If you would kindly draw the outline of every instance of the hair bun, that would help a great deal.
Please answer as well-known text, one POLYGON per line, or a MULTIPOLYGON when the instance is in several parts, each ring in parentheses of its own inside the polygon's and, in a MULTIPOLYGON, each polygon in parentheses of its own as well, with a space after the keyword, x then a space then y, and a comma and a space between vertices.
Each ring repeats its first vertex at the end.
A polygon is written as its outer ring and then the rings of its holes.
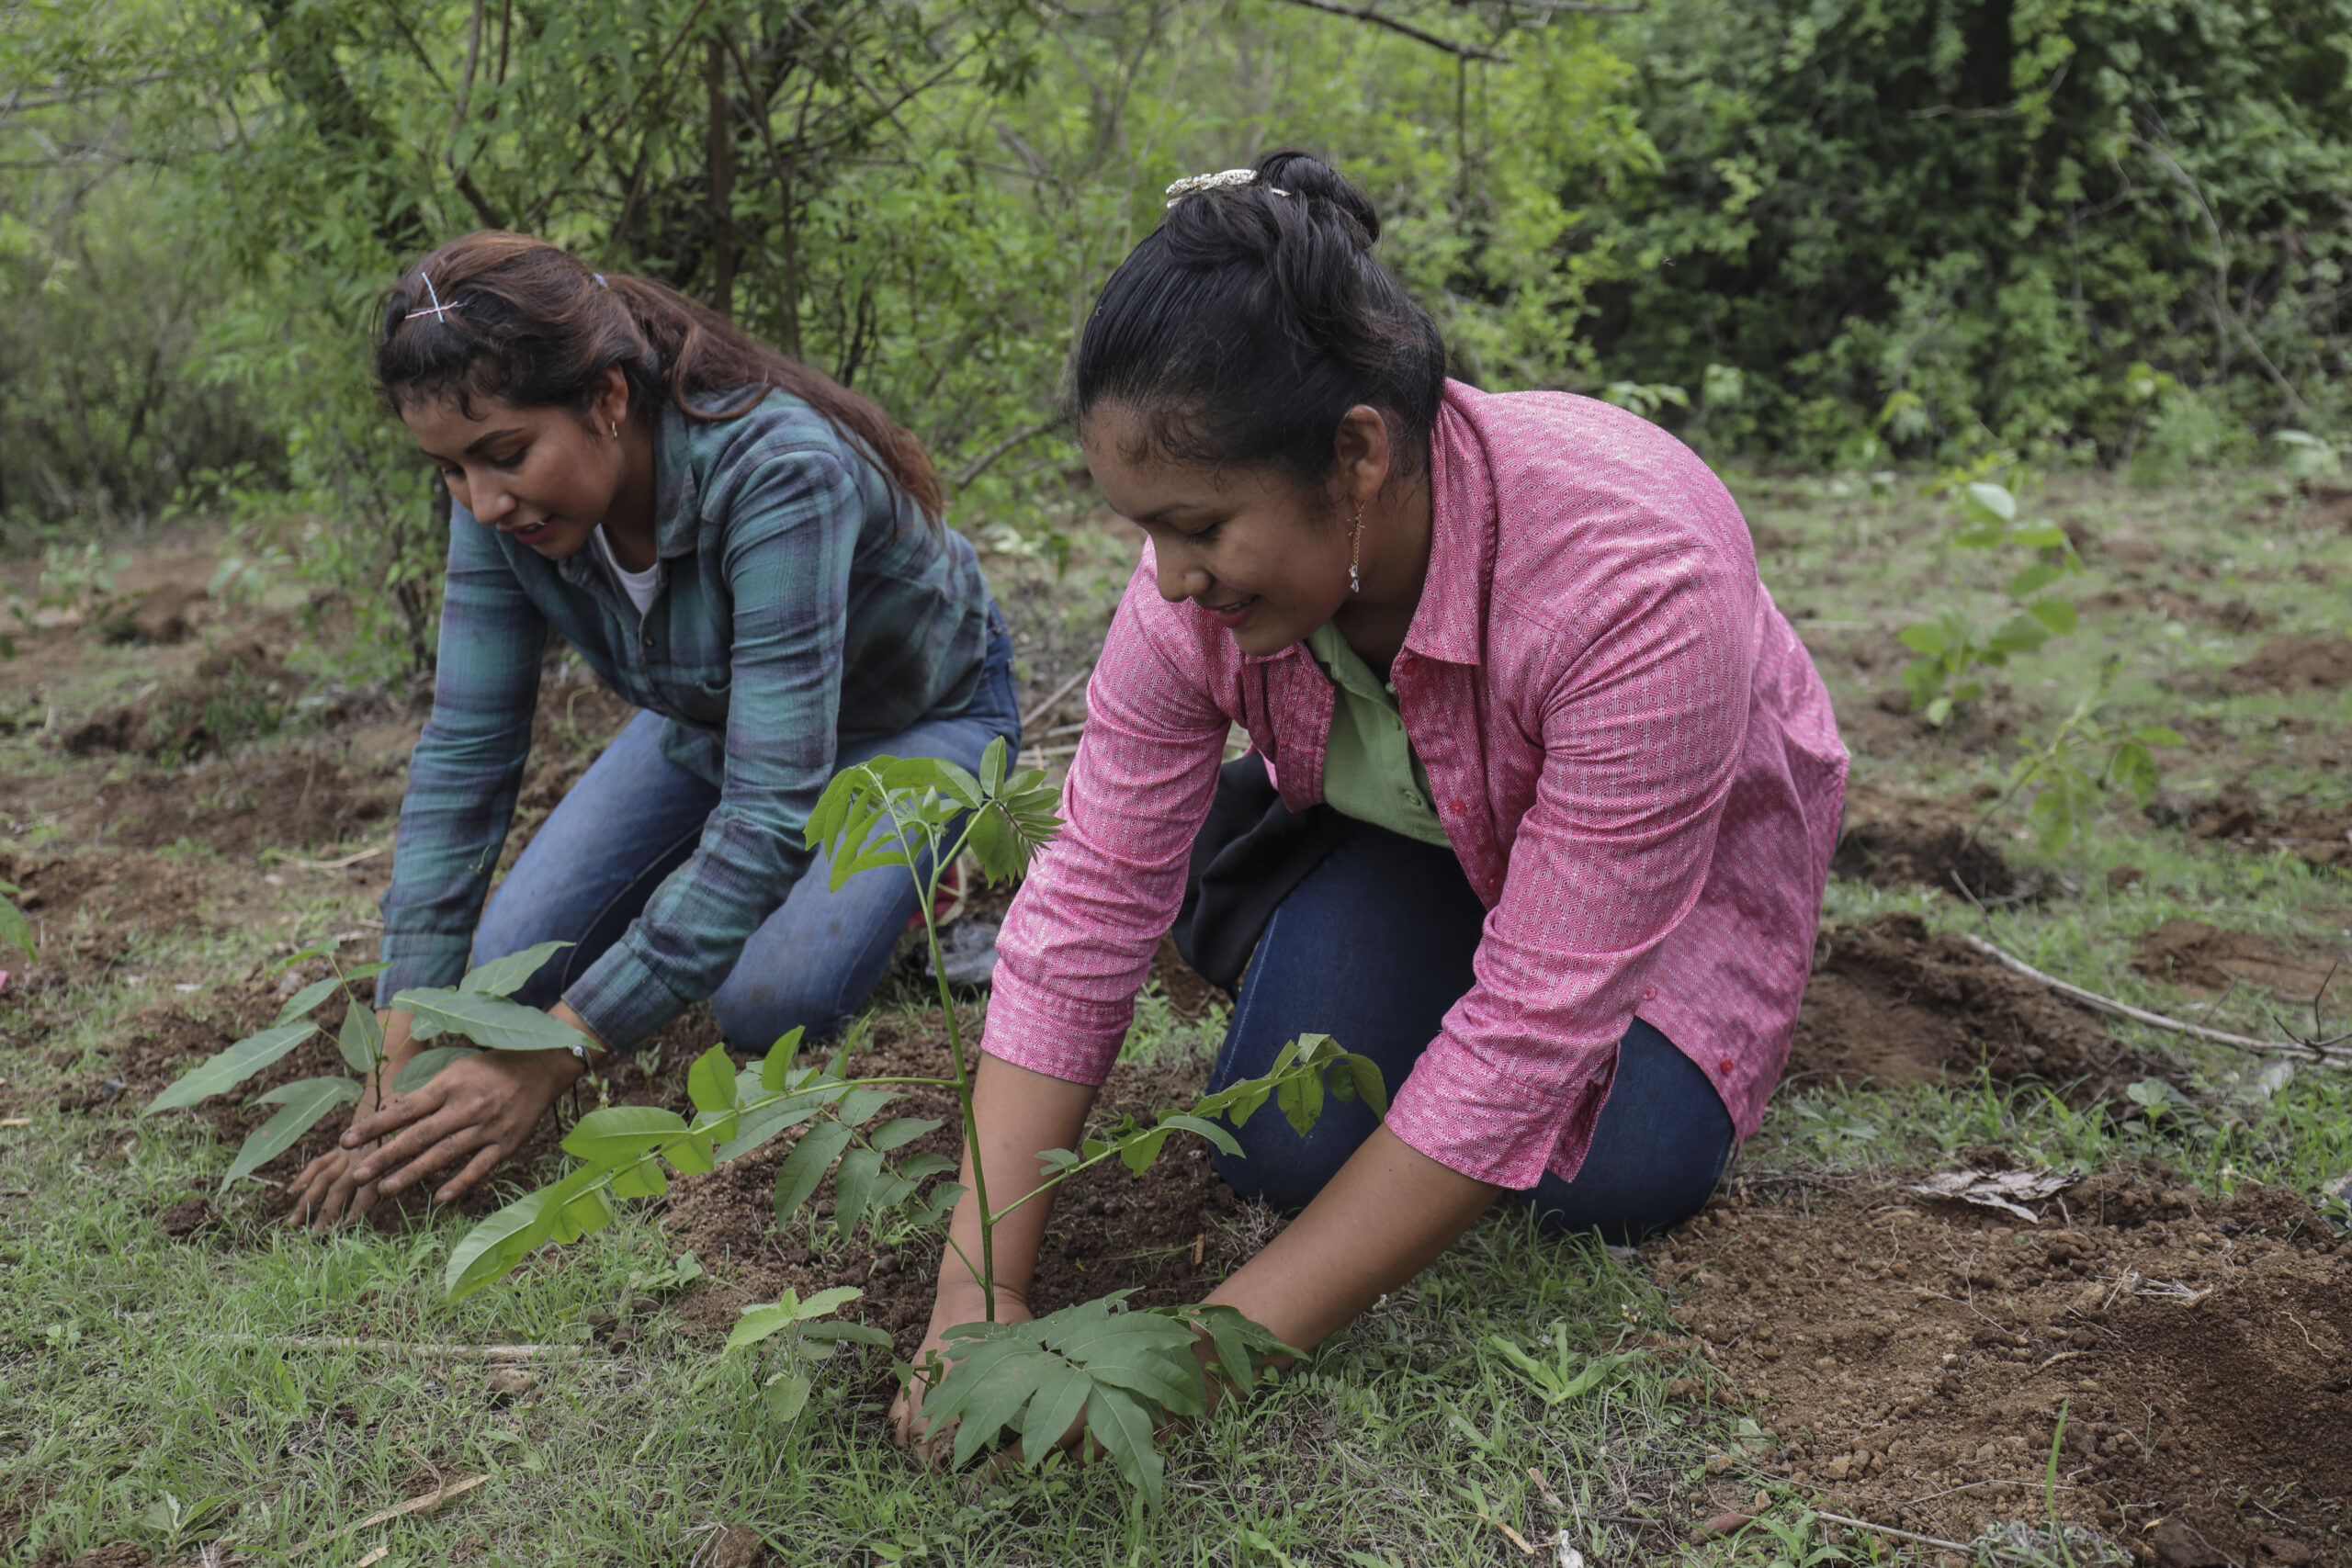
MULTIPOLYGON (((1255 164, 1260 187, 1277 187, 1290 193, 1290 198, 1308 203, 1311 218, 1338 217, 1362 249, 1370 250, 1380 238, 1381 225, 1377 212, 1366 194, 1314 154, 1295 150, 1282 150, 1263 154, 1255 164)), ((1282 200, 1267 188, 1267 199, 1282 200)))

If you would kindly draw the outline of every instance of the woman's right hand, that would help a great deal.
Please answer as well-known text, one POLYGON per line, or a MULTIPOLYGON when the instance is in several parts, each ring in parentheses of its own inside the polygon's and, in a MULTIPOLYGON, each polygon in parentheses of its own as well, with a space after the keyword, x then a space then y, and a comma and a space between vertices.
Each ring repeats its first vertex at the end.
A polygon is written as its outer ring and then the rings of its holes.
MULTIPOLYGON (((922 1369, 933 1353, 944 1348, 944 1334, 950 1328, 986 1319, 985 1295, 977 1282, 957 1269, 956 1278, 941 1282, 927 1334, 914 1359, 915 1368, 922 1369)), ((953 1433, 953 1423, 936 1435, 930 1432, 921 1411, 927 1386, 919 1370, 893 1404, 889 1415, 892 1435, 899 1447, 929 1451, 935 1441, 944 1440, 953 1433)), ((1001 1286, 997 1292, 996 1320, 1001 1323, 1029 1322, 1033 1315, 1024 1298, 1001 1286)))

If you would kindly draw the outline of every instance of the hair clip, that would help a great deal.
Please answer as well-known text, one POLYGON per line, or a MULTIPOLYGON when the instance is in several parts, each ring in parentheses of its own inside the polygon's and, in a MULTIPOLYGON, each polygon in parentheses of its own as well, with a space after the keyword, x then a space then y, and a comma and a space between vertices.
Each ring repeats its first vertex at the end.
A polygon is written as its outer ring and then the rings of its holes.
POLYGON ((594 272, 592 275, 600 287, 609 289, 609 284, 605 276, 600 272, 594 272))
POLYGON ((411 310, 402 318, 402 323, 424 317, 440 318, 452 310, 461 308, 461 301, 441 302, 428 274, 420 273, 420 278, 433 301, 430 308, 411 310))
MULTIPOLYGON (((1255 169, 1243 167, 1182 178, 1165 187, 1166 208, 1171 209, 1186 197, 1211 191, 1242 187, 1258 182, 1259 175, 1255 169)), ((1289 197, 1292 192, 1270 185, 1266 187, 1272 195, 1289 197)))

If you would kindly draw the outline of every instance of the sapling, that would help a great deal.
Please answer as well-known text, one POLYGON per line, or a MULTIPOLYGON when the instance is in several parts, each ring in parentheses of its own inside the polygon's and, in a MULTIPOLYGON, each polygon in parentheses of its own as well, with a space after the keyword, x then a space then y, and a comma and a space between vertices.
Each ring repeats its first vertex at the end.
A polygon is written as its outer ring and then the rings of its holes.
MULTIPOLYGON (((482 1221, 454 1249, 445 1280, 453 1299, 505 1276, 544 1241, 568 1242, 612 1223, 615 1198, 660 1196, 670 1170, 694 1174, 752 1151, 788 1128, 814 1121, 776 1172, 775 1213, 782 1222, 812 1199, 831 1170, 836 1234, 847 1239, 861 1224, 935 1227, 967 1194, 944 1156, 896 1153, 941 1124, 926 1118, 878 1119, 903 1089, 952 1089, 972 1134, 972 1066, 942 957, 936 891, 946 868, 967 852, 991 885, 1017 878, 1058 829, 1054 789, 1039 769, 1008 773, 1008 748, 999 739, 985 750, 978 776, 944 760, 878 757, 838 773, 809 817, 807 845, 826 852, 835 889, 865 870, 898 866, 912 879, 945 1029, 954 1077, 849 1077, 845 1043, 819 1064, 801 1065, 801 1031, 787 1032, 757 1065, 739 1067, 716 1045, 689 1070, 693 1121, 660 1107, 605 1107, 583 1116, 562 1145, 581 1167, 482 1221)), ((987 1320, 947 1329, 948 1353, 898 1371, 930 1385, 925 1412, 935 1429, 956 1420, 955 1464, 1014 1439, 1023 1462, 1036 1465, 1074 1429, 1083 1429, 1155 1503, 1162 1482, 1152 1434, 1166 1419, 1206 1411, 1212 1375, 1193 1348, 1204 1341, 1216 1374, 1246 1391, 1263 1359, 1287 1348, 1230 1307, 1127 1308, 1125 1291, 1013 1325, 995 1321, 993 1229, 1006 1215, 1080 1172, 1115 1157, 1139 1177, 1178 1132, 1193 1132, 1231 1156, 1243 1152, 1230 1131, 1271 1101, 1305 1135, 1330 1093, 1385 1111, 1385 1087, 1376 1066, 1318 1034, 1286 1043, 1271 1070, 1145 1124, 1131 1116, 1075 1150, 1040 1151, 1041 1184, 1000 1203, 978 1170, 971 1195, 980 1213, 979 1257, 963 1259, 983 1286, 987 1320)), ((808 1347, 843 1338, 886 1344, 880 1330, 812 1321, 856 1297, 839 1289, 748 1309, 728 1345, 733 1351, 786 1335, 786 1365, 765 1382, 763 1396, 779 1414, 797 1414, 808 1392, 799 1363, 808 1347)))
POLYGON ((1952 540, 1963 547, 1991 551, 2006 547, 2030 551, 2030 559, 2003 584, 2013 611, 1997 626, 1983 627, 1955 609, 1903 628, 1897 637, 1919 656, 1905 667, 1900 678, 1915 706, 1932 727, 1942 727, 1957 705, 1984 694, 1981 670, 2004 667, 2012 655, 2036 650, 2053 637, 2072 634, 2079 621, 2074 602, 2048 590, 2063 577, 2082 568, 2065 531, 2048 522, 2018 522, 2017 500, 2000 484, 1979 480, 1960 485, 1963 524, 1952 540))
MULTIPOLYGON (((270 1026, 234 1043, 188 1070, 141 1110, 141 1115, 188 1107, 238 1087, 285 1057, 322 1031, 310 1015, 342 988, 348 1003, 335 1043, 352 1076, 328 1075, 301 1079, 262 1093, 254 1102, 279 1107, 270 1119, 248 1136, 220 1183, 222 1191, 290 1147, 331 1111, 359 1100, 386 1066, 383 1032, 374 1010, 348 989, 387 967, 378 962, 334 972, 299 989, 284 1003, 270 1026)), ((424 987, 401 991, 390 1005, 415 1014, 411 1039, 422 1041, 450 1032, 500 1051, 566 1048, 582 1036, 545 1012, 505 999, 565 944, 550 942, 470 970, 455 988, 424 987)), ((411 1093, 470 1049, 444 1045, 424 1050, 403 1066, 389 1087, 391 1093, 411 1093)), ((292 955, 284 967, 322 957, 334 968, 334 950, 320 947, 292 955)))

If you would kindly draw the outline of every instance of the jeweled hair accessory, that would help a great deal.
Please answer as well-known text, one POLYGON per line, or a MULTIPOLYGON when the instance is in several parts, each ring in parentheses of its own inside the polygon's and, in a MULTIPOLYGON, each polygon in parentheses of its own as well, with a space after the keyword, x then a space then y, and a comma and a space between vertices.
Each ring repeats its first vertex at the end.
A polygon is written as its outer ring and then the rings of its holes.
POLYGON ((461 308, 462 301, 441 302, 428 273, 421 274, 420 278, 433 302, 429 308, 412 310, 403 316, 402 323, 424 317, 441 318, 450 311, 461 308))
MULTIPOLYGON (((1180 201, 1188 197, 1206 192, 1241 187, 1256 183, 1259 177, 1256 169, 1242 167, 1182 178, 1169 185, 1165 190, 1166 207, 1171 209, 1180 201)), ((1292 192, 1269 185, 1267 188, 1274 195, 1287 197, 1292 192)))

